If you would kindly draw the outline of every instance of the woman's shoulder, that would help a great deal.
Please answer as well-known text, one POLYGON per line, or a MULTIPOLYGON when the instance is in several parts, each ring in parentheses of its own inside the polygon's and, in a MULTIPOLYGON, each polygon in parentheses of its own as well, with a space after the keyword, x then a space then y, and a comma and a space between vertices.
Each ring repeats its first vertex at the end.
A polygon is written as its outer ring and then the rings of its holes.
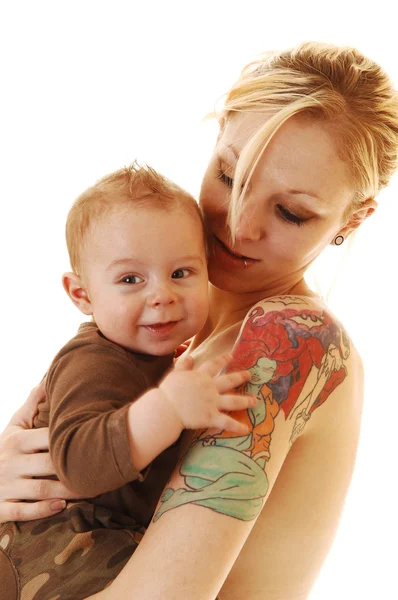
POLYGON ((325 327, 339 328, 345 331, 344 327, 339 320, 330 310, 321 298, 317 296, 291 295, 279 295, 262 299, 257 302, 248 310, 242 323, 242 327, 241 331, 248 328, 255 329, 260 333, 260 328, 263 330, 272 327, 282 326, 286 327, 288 323, 297 331, 300 331, 304 336, 304 331, 311 332, 325 327))
POLYGON ((329 379, 329 371, 338 372, 344 379, 349 371, 356 382, 363 378, 362 362, 359 353, 342 322, 332 312, 322 299, 316 296, 281 295, 262 299, 250 308, 242 324, 236 347, 237 354, 243 355, 259 353, 276 362, 280 372, 291 373, 297 364, 301 365, 301 376, 304 364, 308 370, 311 364, 329 379))
POLYGON ((330 428, 335 421, 335 415, 344 413, 348 431, 358 427, 363 399, 363 370, 360 356, 341 322, 335 317, 321 299, 314 297, 284 295, 264 299, 256 303, 248 312, 244 321, 233 352, 236 366, 253 371, 256 380, 264 385, 287 423, 293 423, 290 444, 302 433, 307 422, 311 419, 311 425, 306 429, 310 431, 317 422, 317 429, 324 426, 330 428), (348 419, 348 414, 352 414, 352 420, 348 419), (316 412, 316 418, 311 418, 316 412))
POLYGON ((279 295, 262 299, 255 303, 247 312, 242 324, 242 329, 261 330, 269 330, 273 327, 273 332, 277 332, 276 326, 288 327, 291 334, 295 333, 305 338, 311 337, 310 333, 319 333, 327 330, 336 337, 338 333, 344 337, 343 344, 348 336, 345 328, 339 319, 332 312, 323 300, 317 296, 291 295, 279 295))
POLYGON ((248 315, 254 308, 261 307, 268 312, 271 311, 295 309, 296 310, 311 310, 309 309, 328 310, 327 306, 321 297, 314 294, 315 295, 277 295, 261 299, 254 305, 251 308, 248 312, 248 315))

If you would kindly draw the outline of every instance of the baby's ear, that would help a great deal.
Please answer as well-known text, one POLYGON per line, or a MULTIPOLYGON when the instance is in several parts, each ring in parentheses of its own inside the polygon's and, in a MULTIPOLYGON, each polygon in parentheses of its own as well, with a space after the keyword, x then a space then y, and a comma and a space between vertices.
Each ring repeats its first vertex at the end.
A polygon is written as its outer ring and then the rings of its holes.
POLYGON ((63 273, 62 282, 64 289, 75 305, 83 314, 92 315, 93 311, 87 290, 79 275, 72 272, 63 273))

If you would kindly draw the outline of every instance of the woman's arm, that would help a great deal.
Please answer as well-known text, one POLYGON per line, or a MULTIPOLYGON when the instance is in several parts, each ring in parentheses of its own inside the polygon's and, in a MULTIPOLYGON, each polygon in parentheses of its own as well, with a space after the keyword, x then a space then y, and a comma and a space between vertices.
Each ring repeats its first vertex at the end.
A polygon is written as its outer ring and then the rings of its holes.
MULTIPOLYGON (((220 591, 220 600, 240 600, 244 598, 252 600, 303 600, 308 597, 333 542, 340 520, 355 461, 361 415, 360 380, 357 389, 353 391, 354 402, 346 401, 351 383, 348 377, 341 385, 339 394, 335 393, 321 408, 314 413, 306 430, 289 451, 272 490, 252 531, 220 591)), ((352 373, 356 366, 350 363, 349 368, 352 373)), ((337 581, 341 576, 339 571, 335 575, 337 581)))
POLYGON ((27 400, 13 416, 5 429, 0 435, 0 522, 19 520, 31 520, 51 516, 64 508, 65 503, 63 499, 72 497, 72 493, 58 481, 40 478, 56 473, 48 452, 48 428, 32 430, 34 416, 37 412, 37 406, 45 397, 45 384, 44 380, 37 387, 33 389, 27 400))
MULTIPOLYGON (((284 299, 263 302, 253 308, 247 317, 233 351, 234 361, 230 368, 248 368, 253 374, 250 384, 250 394, 257 388, 258 406, 241 413, 242 422, 250 423, 252 430, 248 436, 237 436, 226 431, 206 430, 197 433, 185 457, 175 472, 162 496, 152 522, 133 557, 119 576, 107 590, 94 598, 117 599, 121 598, 179 600, 188 596, 201 600, 213 600, 230 572, 272 489, 291 446, 304 431, 300 421, 305 421, 305 432, 308 437, 317 429, 313 413, 332 396, 337 399, 345 389, 347 403, 351 407, 349 395, 355 385, 347 386, 350 366, 350 343, 341 327, 318 305, 302 298, 284 299)), ((272 549, 266 548, 258 538, 254 563, 259 552, 272 549)), ((285 480, 285 493, 289 495, 289 480, 285 480)), ((295 532, 284 531, 285 539, 295 532)), ((301 465, 303 478, 307 470, 301 465)), ((236 598, 245 594, 242 588, 236 598)))

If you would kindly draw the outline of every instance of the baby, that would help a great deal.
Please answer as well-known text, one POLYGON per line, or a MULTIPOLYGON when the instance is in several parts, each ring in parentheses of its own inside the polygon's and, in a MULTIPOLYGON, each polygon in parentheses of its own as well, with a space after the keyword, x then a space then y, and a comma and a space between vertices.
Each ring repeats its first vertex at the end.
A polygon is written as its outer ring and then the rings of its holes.
POLYGON ((69 502, 61 514, 40 521, 9 523, 5 526, 12 541, 6 551, 14 567, 22 597, 37 597, 43 600, 78 600, 103 589, 113 580, 132 554, 151 519, 158 499, 177 461, 179 448, 177 443, 183 430, 214 427, 244 434, 249 430, 225 412, 249 408, 256 403, 255 397, 234 395, 231 390, 250 379, 250 373, 244 371, 218 375, 228 361, 228 356, 194 370, 191 358, 184 359, 172 370, 175 354, 180 345, 202 329, 208 316, 207 268, 203 227, 198 205, 190 195, 152 169, 134 165, 105 177, 83 193, 72 206, 67 219, 66 236, 72 271, 63 275, 63 285, 74 304, 92 320, 81 325, 76 336, 61 349, 50 366, 46 383, 47 400, 39 408, 34 427, 50 427, 50 453, 59 479, 76 493, 77 501, 69 502))

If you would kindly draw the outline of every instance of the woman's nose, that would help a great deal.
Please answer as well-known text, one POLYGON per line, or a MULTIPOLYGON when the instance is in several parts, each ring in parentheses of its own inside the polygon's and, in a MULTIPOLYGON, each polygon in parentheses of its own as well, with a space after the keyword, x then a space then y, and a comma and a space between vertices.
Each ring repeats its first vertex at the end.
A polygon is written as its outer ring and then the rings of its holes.
POLYGON ((242 211, 238 218, 235 232, 236 240, 239 241, 259 241, 264 236, 265 230, 265 216, 254 203, 254 201, 250 201, 246 198, 242 207, 242 211))
POLYGON ((235 238, 242 242, 246 241, 257 242, 264 236, 264 225, 261 218, 252 211, 249 212, 244 206, 242 213, 238 219, 235 231, 235 238))

